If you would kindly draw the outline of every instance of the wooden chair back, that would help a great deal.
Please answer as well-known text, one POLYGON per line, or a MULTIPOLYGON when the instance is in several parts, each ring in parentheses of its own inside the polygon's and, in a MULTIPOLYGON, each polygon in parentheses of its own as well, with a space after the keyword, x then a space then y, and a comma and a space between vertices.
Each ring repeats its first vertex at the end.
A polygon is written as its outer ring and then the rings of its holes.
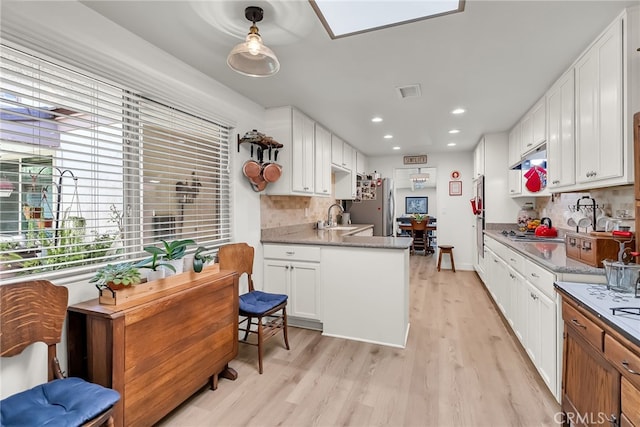
POLYGON ((425 231, 428 225, 429 219, 428 217, 423 217, 425 218, 420 221, 416 221, 416 220, 412 218, 411 221, 412 229, 415 231, 425 231))
POLYGON ((218 261, 221 270, 227 270, 236 271, 240 277, 241 276, 246 273, 248 277, 248 288, 249 292, 255 291, 252 278, 252 273, 254 258, 254 248, 246 243, 233 243, 221 247, 218 252, 218 261))
POLYGON ((44 342, 48 347, 48 381, 59 378, 61 374, 57 368, 56 349, 56 344, 60 342, 68 303, 68 289, 63 286, 57 286, 46 280, 34 280, 19 283, 0 286, 0 356, 7 357, 19 354, 27 347, 36 342, 44 342))

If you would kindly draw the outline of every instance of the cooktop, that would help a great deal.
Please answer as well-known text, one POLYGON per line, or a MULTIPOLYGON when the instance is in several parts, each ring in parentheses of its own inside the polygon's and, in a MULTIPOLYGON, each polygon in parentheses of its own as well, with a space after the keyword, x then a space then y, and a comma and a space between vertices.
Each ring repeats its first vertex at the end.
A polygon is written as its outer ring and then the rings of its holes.
POLYGON ((510 239, 510 240, 522 242, 543 242, 564 243, 564 239, 559 237, 549 237, 537 236, 532 233, 519 232, 503 230, 501 233, 510 239))

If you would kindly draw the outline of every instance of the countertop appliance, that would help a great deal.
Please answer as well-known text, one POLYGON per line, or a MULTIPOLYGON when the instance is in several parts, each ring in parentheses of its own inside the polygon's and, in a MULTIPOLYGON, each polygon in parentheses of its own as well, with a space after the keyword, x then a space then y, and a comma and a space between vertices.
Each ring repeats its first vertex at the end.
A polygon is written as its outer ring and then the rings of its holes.
POLYGON ((393 180, 390 178, 382 178, 381 185, 377 185, 375 191, 375 198, 370 200, 354 201, 347 201, 347 206, 345 210, 350 214, 351 222, 355 224, 374 224, 373 236, 392 236, 394 226, 395 210, 393 180))

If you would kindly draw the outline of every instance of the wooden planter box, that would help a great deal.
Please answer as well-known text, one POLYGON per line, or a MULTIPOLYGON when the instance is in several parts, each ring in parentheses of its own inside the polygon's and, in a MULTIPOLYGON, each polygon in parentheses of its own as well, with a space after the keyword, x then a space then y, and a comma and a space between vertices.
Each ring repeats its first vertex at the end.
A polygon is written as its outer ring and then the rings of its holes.
POLYGON ((99 291, 99 303, 106 305, 118 305, 141 300, 145 300, 145 298, 154 297, 158 293, 174 287, 178 284, 190 283, 198 279, 199 275, 205 273, 210 274, 220 272, 219 264, 212 264, 204 269, 201 273, 196 273, 192 271, 178 274, 152 281, 130 286, 115 291, 108 288, 104 288, 99 291))

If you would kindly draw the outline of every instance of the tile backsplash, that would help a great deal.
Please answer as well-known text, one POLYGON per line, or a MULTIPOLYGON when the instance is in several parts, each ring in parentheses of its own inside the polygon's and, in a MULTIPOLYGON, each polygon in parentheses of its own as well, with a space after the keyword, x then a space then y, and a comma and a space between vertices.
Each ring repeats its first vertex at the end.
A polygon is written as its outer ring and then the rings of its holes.
MULTIPOLYGON (((620 224, 630 226, 632 231, 635 231, 635 223, 633 219, 635 215, 635 200, 634 187, 631 185, 627 186, 614 187, 592 190, 588 192, 572 193, 563 193, 546 198, 540 198, 536 199, 536 210, 539 217, 549 217, 555 227, 569 231, 575 231, 575 227, 568 227, 563 216, 564 212, 575 206, 580 198, 584 196, 592 197, 596 202, 598 206, 603 207, 606 215, 612 217, 616 216, 622 210, 626 210, 632 218, 628 219, 622 220, 620 224)), ((592 231, 593 227, 589 227, 586 231, 592 231)), ((580 229, 581 233, 586 230, 580 229)))
POLYGON ((336 200, 332 197, 328 198, 324 197, 282 196, 276 196, 260 195, 261 229, 303 224, 310 223, 314 223, 320 219, 326 220, 327 210, 336 200))

